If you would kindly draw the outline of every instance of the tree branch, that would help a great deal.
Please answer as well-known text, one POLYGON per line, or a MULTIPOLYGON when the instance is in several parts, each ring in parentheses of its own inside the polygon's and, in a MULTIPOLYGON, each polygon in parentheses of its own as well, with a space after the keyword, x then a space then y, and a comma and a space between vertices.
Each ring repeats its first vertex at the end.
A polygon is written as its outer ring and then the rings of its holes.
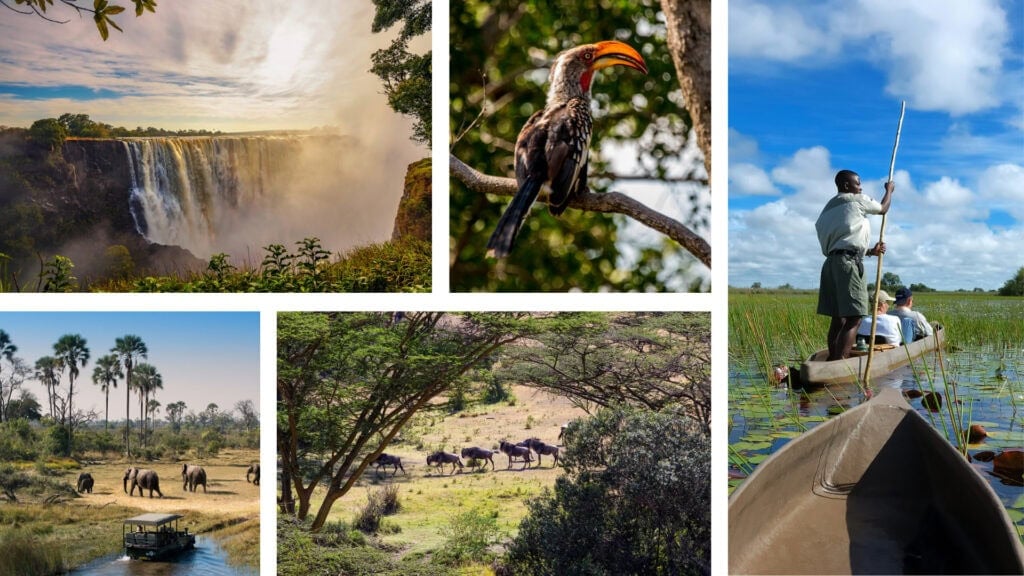
MULTIPOLYGON (((711 269, 711 249, 707 241, 679 222, 660 213, 629 197, 617 192, 597 194, 588 191, 583 194, 570 200, 569 206, 577 209, 595 212, 623 214, 673 239, 706 266, 711 269)), ((515 179, 483 174, 465 164, 454 155, 450 153, 450 174, 474 192, 506 196, 513 196, 518 188, 515 179)), ((538 198, 538 201, 546 202, 546 198, 538 198)))

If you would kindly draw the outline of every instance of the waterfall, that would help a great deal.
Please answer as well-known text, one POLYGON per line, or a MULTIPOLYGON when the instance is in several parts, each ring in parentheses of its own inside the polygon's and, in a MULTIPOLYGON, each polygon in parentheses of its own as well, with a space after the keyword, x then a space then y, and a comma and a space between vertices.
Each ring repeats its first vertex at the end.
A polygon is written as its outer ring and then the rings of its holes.
POLYGON ((204 137, 134 138, 122 140, 128 159, 131 183, 129 206, 137 231, 151 242, 184 247, 202 258, 224 250, 218 247, 218 236, 242 220, 247 214, 271 211, 277 195, 286 188, 301 147, 301 136, 249 136, 245 137, 204 137))

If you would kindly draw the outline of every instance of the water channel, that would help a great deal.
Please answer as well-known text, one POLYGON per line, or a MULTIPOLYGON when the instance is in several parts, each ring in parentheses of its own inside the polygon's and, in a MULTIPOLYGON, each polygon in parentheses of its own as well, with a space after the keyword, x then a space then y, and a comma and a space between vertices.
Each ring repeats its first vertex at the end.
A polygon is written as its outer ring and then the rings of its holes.
POLYGON ((222 576, 258 576, 258 570, 243 566, 228 565, 227 554, 212 538, 197 536, 195 549, 180 554, 171 561, 156 561, 130 560, 123 552, 99 558, 70 573, 74 575, 105 576, 174 576, 197 575, 222 576))

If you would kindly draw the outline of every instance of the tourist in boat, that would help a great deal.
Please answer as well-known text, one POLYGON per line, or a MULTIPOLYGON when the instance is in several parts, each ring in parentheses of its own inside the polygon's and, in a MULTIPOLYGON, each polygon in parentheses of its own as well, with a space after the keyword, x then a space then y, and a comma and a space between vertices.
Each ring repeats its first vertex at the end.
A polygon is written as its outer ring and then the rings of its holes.
POLYGON ((900 287, 896 292, 894 305, 888 314, 903 318, 904 317, 913 319, 915 328, 915 340, 933 336, 933 328, 922 313, 912 310, 913 302, 913 295, 911 289, 904 287, 900 287))
MULTIPOLYGON (((889 309, 889 303, 896 300, 884 290, 879 290, 879 294, 877 310, 877 327, 875 331, 875 344, 881 343, 899 345, 902 341, 900 330, 900 321, 898 317, 887 313, 889 309)), ((863 336, 870 340, 872 325, 870 319, 860 324, 856 336, 863 336)))
POLYGON ((869 249, 871 234, 867 214, 887 214, 894 188, 892 181, 885 184, 885 193, 880 203, 861 193, 861 182, 858 174, 849 170, 841 170, 836 175, 837 194, 824 207, 815 224, 821 249, 826 259, 822 266, 817 313, 831 317, 828 338, 829 361, 848 357, 854 345, 862 317, 869 315, 871 311, 864 274, 863 257, 885 254, 886 245, 881 241, 869 249))

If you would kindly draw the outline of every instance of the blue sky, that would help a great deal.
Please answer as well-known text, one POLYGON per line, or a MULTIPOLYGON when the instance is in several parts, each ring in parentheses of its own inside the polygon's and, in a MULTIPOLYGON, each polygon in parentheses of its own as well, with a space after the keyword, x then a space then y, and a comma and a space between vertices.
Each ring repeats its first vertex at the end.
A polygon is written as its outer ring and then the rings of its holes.
MULTIPOLYGON (((130 334, 139 336, 148 348, 147 362, 155 366, 163 378, 164 389, 158 392, 157 399, 163 406, 178 401, 185 401, 188 410, 201 411, 210 403, 216 403, 222 411, 231 411, 239 400, 251 400, 259 410, 259 314, 246 312, 211 313, 207 312, 25 312, 0 312, 0 330, 6 332, 17 349, 16 355, 32 367, 40 357, 53 355, 53 344, 64 334, 79 334, 86 339, 90 357, 75 383, 75 407, 86 411, 94 409, 103 420, 104 397, 91 378, 97 358, 109 353, 117 338, 130 334)), ((110 419, 124 419, 124 381, 110 395, 110 419)), ((23 387, 33 393, 45 410, 47 396, 45 387, 30 379, 23 387)), ((0 361, 0 378, 11 373, 7 360, 0 361)), ((66 371, 60 385, 66 390, 68 382, 66 371)), ((133 414, 139 409, 135 395, 132 407, 133 414)))
MULTIPOLYGON (((896 192, 884 233, 889 248, 883 270, 896 273, 906 283, 921 283, 940 289, 998 288, 1024 264, 1024 32, 1024 3, 1003 1, 912 0, 908 1, 860 0, 820 2, 733 0, 729 7, 729 278, 731 286, 783 285, 816 289, 822 258, 813 225, 822 207, 835 192, 834 173, 843 168, 859 172, 866 193, 879 200, 888 171, 901 100, 908 102, 896 165, 896 192)), ((872 218, 872 234, 877 240, 881 218, 872 218)))

